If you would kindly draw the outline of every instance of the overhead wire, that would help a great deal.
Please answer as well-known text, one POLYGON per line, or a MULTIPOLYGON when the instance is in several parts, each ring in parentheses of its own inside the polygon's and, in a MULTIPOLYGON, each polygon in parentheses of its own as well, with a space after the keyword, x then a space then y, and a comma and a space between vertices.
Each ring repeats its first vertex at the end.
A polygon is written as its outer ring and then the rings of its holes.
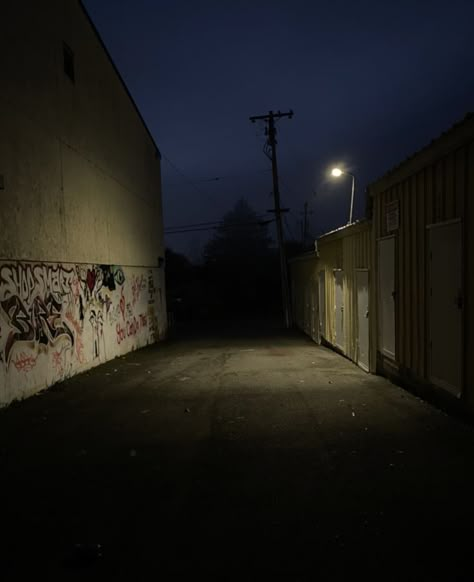
POLYGON ((165 234, 178 234, 190 232, 213 230, 230 230, 234 228, 253 226, 266 226, 275 220, 273 219, 267 219, 254 222, 225 224, 221 222, 205 223, 201 223, 201 227, 198 222, 196 225, 184 225, 181 227, 176 227, 164 230, 165 234), (205 226, 207 224, 210 226, 205 226))
POLYGON ((212 200, 213 204, 217 204, 217 199, 213 196, 196 185, 195 181, 190 178, 179 168, 164 154, 162 152, 162 156, 174 170, 188 182, 198 193, 207 197, 212 200))

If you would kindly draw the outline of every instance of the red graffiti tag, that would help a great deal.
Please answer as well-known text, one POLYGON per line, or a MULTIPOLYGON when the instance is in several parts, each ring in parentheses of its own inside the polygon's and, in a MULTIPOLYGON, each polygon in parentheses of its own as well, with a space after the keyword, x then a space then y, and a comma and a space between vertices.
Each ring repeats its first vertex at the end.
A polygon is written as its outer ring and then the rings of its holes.
POLYGON ((126 320, 125 319, 125 298, 123 292, 123 290, 121 290, 121 295, 120 302, 119 307, 120 305, 120 310, 122 314, 122 319, 126 320))
POLYGON ((96 274, 95 270, 92 270, 88 269, 87 272, 86 280, 88 289, 89 289, 90 293, 92 293, 93 289, 94 289, 96 280, 96 274))

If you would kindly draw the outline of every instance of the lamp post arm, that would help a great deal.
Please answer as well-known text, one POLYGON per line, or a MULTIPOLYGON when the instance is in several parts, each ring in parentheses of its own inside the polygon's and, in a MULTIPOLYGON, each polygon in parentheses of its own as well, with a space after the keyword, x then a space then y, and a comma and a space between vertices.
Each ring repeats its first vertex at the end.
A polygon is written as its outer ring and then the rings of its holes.
POLYGON ((355 177, 353 174, 349 174, 352 178, 351 200, 350 207, 350 211, 349 224, 352 224, 353 220, 353 205, 354 201, 355 183, 355 177))

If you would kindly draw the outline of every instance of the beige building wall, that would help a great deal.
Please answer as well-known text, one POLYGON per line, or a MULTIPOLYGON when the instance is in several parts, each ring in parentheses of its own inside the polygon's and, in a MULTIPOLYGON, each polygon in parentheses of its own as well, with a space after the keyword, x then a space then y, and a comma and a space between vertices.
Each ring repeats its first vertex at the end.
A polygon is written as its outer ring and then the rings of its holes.
POLYGON ((0 194, 3 227, 0 231, 0 254, 1 258, 157 266, 158 256, 164 256, 162 227, 160 161, 158 151, 82 8, 77 0, 28 1, 9 4, 1 9, 7 23, 1 36, 0 62, 2 71, 0 156, 4 187, 0 194), (74 52, 75 83, 63 71, 63 42, 74 52))
POLYGON ((164 254, 161 196, 160 153, 79 0, 27 0, 2 6, 3 29, 0 38, 0 68, 3 77, 0 98, 0 192, 1 223, 0 234, 0 405, 34 392, 76 372, 163 337, 166 332, 166 310, 162 261, 164 254), (72 50, 74 61, 74 82, 64 71, 65 44, 72 50), (95 350, 93 336, 97 331, 105 349, 95 350), (77 345, 83 345, 85 356, 78 356, 77 345), (53 327, 47 329, 45 310, 53 327), (62 336, 54 330, 68 328, 62 336))

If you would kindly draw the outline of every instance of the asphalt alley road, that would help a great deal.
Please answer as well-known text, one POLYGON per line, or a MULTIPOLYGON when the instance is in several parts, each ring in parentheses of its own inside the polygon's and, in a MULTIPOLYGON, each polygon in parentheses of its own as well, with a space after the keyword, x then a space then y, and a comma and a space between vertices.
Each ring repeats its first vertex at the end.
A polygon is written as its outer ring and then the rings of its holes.
POLYGON ((62 580, 123 579, 195 580, 205 573, 208 580, 474 580, 473 556, 474 434, 472 427, 450 417, 381 378, 366 374, 347 360, 297 334, 274 330, 241 332, 228 328, 225 333, 189 336, 135 352, 76 377, 42 394, 0 412, 1 580, 32 579, 62 580))

